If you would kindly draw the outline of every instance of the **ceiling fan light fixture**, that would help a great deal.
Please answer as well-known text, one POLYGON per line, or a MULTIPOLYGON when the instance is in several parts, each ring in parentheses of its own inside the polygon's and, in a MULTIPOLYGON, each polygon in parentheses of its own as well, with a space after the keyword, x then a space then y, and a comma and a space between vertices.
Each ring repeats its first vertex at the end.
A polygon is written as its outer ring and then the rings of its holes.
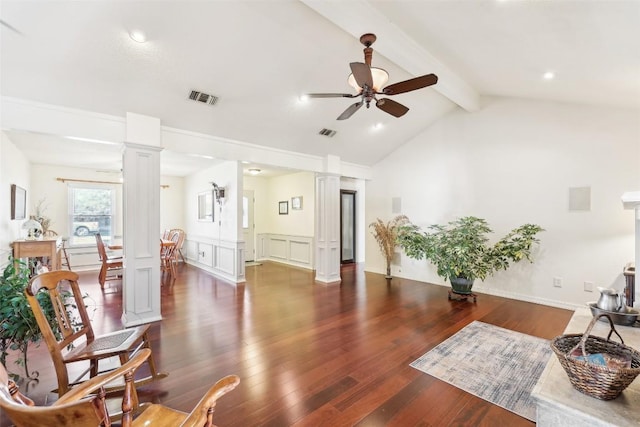
MULTIPOLYGON (((373 91, 379 92, 384 86, 388 82, 389 76, 387 72, 383 69, 375 67, 370 67, 373 81, 373 91)), ((348 78, 348 84, 354 88, 354 89, 359 92, 363 89, 357 85, 355 78, 351 72, 348 78)))

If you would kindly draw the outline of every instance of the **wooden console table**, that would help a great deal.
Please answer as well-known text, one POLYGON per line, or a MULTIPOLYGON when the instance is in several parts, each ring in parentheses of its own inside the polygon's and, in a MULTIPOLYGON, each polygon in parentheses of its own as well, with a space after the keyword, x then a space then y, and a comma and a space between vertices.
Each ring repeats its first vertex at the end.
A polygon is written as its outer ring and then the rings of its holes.
MULTIPOLYGON (((48 257, 51 261, 51 268, 54 270, 60 270, 60 259, 59 254, 62 244, 62 237, 57 236, 55 237, 45 238, 34 240, 24 240, 26 239, 17 240, 12 243, 13 251, 13 255, 16 260, 23 258, 38 257, 48 257)), ((16 262, 16 268, 18 268, 18 264, 16 262)))

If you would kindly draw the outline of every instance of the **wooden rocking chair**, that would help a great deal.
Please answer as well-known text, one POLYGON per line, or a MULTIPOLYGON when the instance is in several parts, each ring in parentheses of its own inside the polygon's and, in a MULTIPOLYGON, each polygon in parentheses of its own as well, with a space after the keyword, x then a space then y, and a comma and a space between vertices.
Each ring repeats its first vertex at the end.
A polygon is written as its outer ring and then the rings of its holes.
MULTIPOLYGON (((78 275, 71 271, 59 270, 41 274, 32 278, 25 292, 53 361, 58 381, 57 393, 61 396, 68 392, 88 371, 83 372, 76 380, 70 382, 67 365, 79 361, 89 361, 90 378, 99 374, 99 361, 115 356, 119 357, 121 366, 141 348, 151 348, 148 336, 148 325, 125 329, 98 336, 94 334, 78 282, 78 275), (49 296, 55 312, 60 338, 57 338, 46 317, 42 306, 36 295, 41 292, 46 292, 49 296), (70 291, 79 316, 79 324, 75 327, 66 309, 64 291, 70 291), (72 350, 67 348, 73 343, 72 350)), ((151 375, 135 381, 138 386, 167 376, 168 374, 158 372, 152 354, 147 358, 151 375)))
POLYGON ((0 407, 9 417, 16 427, 41 427, 46 426, 67 427, 83 427, 112 426, 106 403, 104 387, 110 382, 124 376, 125 385, 122 400, 122 427, 153 426, 159 427, 196 426, 213 427, 213 416, 217 399, 234 389, 239 383, 239 378, 234 375, 226 376, 214 384, 189 414, 174 410, 159 404, 138 404, 138 398, 133 379, 135 371, 151 354, 150 349, 143 349, 125 364, 113 371, 95 377, 76 387, 48 407, 35 407, 32 401, 21 394, 13 382, 9 380, 5 368, 0 363, 0 407), (137 407, 146 409, 139 415, 133 419, 137 407))

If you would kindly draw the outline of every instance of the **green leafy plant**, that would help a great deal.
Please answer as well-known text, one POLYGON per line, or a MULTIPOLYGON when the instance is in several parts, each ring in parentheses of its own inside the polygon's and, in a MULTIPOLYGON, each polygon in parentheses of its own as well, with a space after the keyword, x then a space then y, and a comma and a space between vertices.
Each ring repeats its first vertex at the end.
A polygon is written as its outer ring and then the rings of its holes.
POLYGON ((472 282, 477 278, 482 280, 499 270, 506 270, 512 262, 518 262, 524 259, 532 262, 531 253, 532 245, 539 242, 535 235, 544 230, 539 226, 534 224, 525 224, 512 230, 491 246, 488 235, 493 232, 486 220, 471 216, 466 216, 452 221, 445 225, 434 224, 428 227, 429 231, 423 231, 416 225, 408 223, 399 228, 397 240, 398 244, 409 257, 416 259, 426 259, 436 266, 438 275, 449 281, 461 278, 472 282))
MULTIPOLYGON (((27 378, 37 377, 37 372, 29 373, 27 353, 29 343, 38 343, 43 338, 34 315, 25 295, 25 290, 29 282, 30 269, 22 260, 15 260, 10 255, 9 262, 0 278, 0 362, 6 366, 6 360, 9 350, 18 351, 22 354, 16 359, 15 363, 24 367, 27 378)), ((48 295, 41 293, 37 297, 43 308, 46 316, 54 331, 58 330, 54 308, 48 295)), ((69 311, 74 307, 69 303, 65 308, 69 311)))
POLYGON ((372 229, 371 233, 375 238, 386 261, 386 278, 391 278, 391 270, 390 266, 394 256, 397 239, 397 234, 399 227, 409 222, 409 219, 403 215, 399 215, 386 223, 378 218, 368 226, 372 229))

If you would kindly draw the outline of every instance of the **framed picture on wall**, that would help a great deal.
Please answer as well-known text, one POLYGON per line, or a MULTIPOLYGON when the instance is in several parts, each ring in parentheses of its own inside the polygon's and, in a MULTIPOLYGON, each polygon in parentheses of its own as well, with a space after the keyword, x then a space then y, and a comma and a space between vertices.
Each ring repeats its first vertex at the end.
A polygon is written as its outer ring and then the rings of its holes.
POLYGON ((291 202, 291 209, 294 210, 302 210, 302 205, 303 197, 301 196, 295 196, 297 197, 292 197, 291 202))
POLYGON ((282 215, 287 215, 288 213, 288 201, 280 201, 279 204, 279 214, 282 215))

